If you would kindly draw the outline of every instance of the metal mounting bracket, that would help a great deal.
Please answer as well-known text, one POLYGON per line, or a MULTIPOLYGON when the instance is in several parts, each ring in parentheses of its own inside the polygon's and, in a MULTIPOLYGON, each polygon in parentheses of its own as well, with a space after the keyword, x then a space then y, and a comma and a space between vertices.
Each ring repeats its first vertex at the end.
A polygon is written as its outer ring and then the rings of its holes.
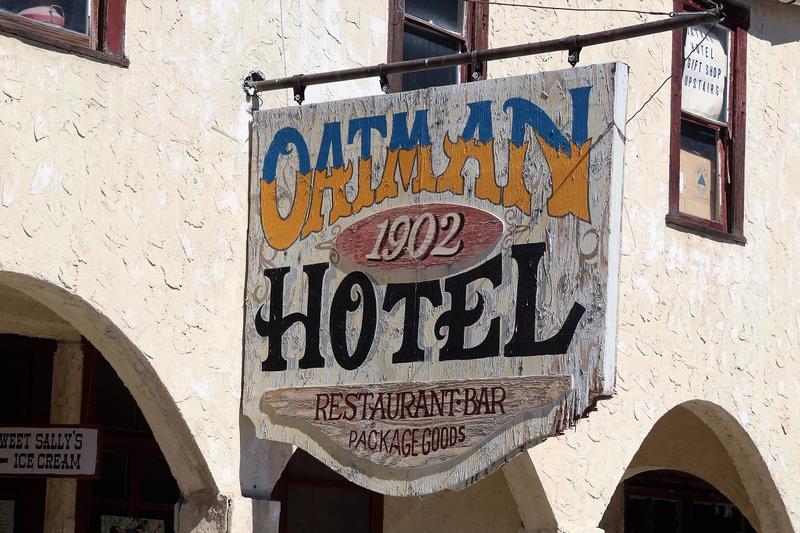
POLYGON ((245 77, 242 83, 242 88, 251 104, 251 110, 254 111, 259 109, 260 102, 260 98, 257 93, 255 86, 255 82, 264 81, 266 78, 262 72, 257 70, 253 70, 245 77))
POLYGON ((292 85, 293 93, 294 94, 293 98, 298 105, 302 105, 305 99, 305 92, 306 86, 301 83, 302 75, 298 75, 293 77, 292 81, 293 81, 292 85))
POLYGON ((580 48, 570 49, 568 55, 568 61, 571 66, 574 67, 577 65, 580 60, 580 55, 582 48, 578 47, 580 48))

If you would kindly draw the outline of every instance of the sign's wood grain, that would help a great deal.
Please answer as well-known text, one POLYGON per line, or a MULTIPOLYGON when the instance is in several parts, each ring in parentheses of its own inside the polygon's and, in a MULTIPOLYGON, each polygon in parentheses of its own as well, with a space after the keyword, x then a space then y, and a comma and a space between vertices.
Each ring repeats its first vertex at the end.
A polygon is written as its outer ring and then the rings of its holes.
POLYGON ((598 396, 613 393, 626 66, 614 64, 255 113, 253 122, 244 359, 243 410, 254 421, 261 437, 295 443, 354 481, 379 492, 403 495, 425 493, 472 482, 526 447, 560 431, 583 415, 598 396))
POLYGON ((538 376, 534 377, 463 381, 446 381, 433 384, 393 384, 339 387, 316 387, 281 389, 265 393, 261 401, 262 411, 274 421, 320 437, 321 444, 336 453, 339 448, 367 463, 371 462, 382 466, 407 469, 443 470, 477 447, 516 423, 537 415, 545 415, 571 390, 571 378, 567 376, 538 376))
POLYGON ((503 233, 503 222, 492 214, 469 206, 448 204, 423 204, 400 207, 380 212, 358 221, 344 229, 336 239, 335 248, 339 255, 337 267, 344 268, 348 260, 354 268, 361 268, 379 277, 386 271, 389 280, 397 282, 405 273, 410 280, 432 279, 445 276, 449 273, 460 270, 459 266, 473 264, 485 256, 495 248, 503 233))

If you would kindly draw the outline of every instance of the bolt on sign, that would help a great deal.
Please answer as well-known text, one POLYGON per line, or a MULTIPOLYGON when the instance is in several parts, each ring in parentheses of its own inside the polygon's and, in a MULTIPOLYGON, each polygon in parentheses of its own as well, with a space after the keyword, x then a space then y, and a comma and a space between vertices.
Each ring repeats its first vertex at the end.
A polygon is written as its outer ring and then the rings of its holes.
POLYGON ((562 431, 586 412, 600 396, 613 392, 627 66, 618 63, 255 113, 251 133, 251 167, 245 329, 243 410, 254 422, 260 437, 296 444, 358 484, 380 492, 401 495, 426 493, 473 482, 530 446, 562 431))

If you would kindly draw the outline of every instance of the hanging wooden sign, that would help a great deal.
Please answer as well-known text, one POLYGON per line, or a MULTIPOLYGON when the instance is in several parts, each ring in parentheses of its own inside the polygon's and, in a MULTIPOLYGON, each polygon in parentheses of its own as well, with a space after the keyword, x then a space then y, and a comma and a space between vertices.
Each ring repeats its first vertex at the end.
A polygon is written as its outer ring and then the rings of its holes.
POLYGON ((251 138, 251 168, 246 301, 243 410, 254 422, 260 437, 294 443, 352 480, 375 491, 399 495, 420 494, 466 484, 481 477, 527 447, 557 433, 582 416, 600 396, 613 392, 624 126, 627 68, 619 63, 577 69, 254 113, 251 138))

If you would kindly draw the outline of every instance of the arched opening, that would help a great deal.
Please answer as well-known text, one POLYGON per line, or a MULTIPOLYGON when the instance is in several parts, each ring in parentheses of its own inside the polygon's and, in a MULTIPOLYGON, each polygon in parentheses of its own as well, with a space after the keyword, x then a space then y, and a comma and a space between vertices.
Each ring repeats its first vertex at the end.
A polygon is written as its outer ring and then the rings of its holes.
POLYGON ((81 410, 81 424, 100 426, 103 430, 102 447, 99 460, 100 470, 98 479, 83 479, 78 482, 76 504, 76 531, 114 531, 115 527, 128 531, 140 527, 146 532, 170 532, 174 530, 174 508, 180 498, 178 486, 145 418, 132 396, 111 366, 92 345, 83 343, 83 380, 81 410))
MULTIPOLYGON (((98 427, 101 432, 98 441, 98 475, 93 479, 51 475, 35 478, 23 475, 0 479, 0 515, 14 516, 10 531, 32 533, 39 531, 107 531, 114 527, 133 528, 143 525, 146 531, 173 531, 176 505, 188 497, 197 505, 215 505, 217 488, 202 455, 176 405, 145 355, 109 320, 80 297, 26 275, 0 271, 0 395, 13 395, 0 403, 11 408, 0 412, 0 426, 13 427, 98 427)), ((191 523, 181 524, 180 530, 193 527, 194 518, 191 523)))
POLYGON ((383 496, 352 483, 298 447, 291 457, 272 491, 272 499, 281 503, 280 532, 307 531, 334 533, 344 532, 385 533, 416 531, 456 531, 467 533, 491 531, 499 533, 518 533, 525 525, 518 511, 517 502, 501 469, 462 490, 444 490, 430 494, 415 496, 383 496))
POLYGON ((296 531, 313 531, 319 533, 336 533, 340 532, 363 533, 379 533, 383 532, 383 496, 352 483, 298 447, 292 456, 283 471, 272 492, 272 499, 281 502, 280 533, 288 533, 296 531))
POLYGON ((735 505, 712 485, 692 475, 672 470, 655 470, 638 474, 624 481, 624 533, 702 533, 706 532, 725 533, 756 533, 754 529, 747 519, 735 505))
MULTIPOLYGON (((53 372, 53 356, 58 343, 47 339, 34 339, 0 333, 0 427, 13 427, 46 424, 50 423, 51 403, 51 384, 53 372)), ((47 488, 47 480, 33 477, 0 477, 0 516, 4 515, 13 521, 14 531, 43 531, 47 488)), ((0 454, 7 465, 17 458, 20 451, 6 438, 0 436, 0 454)))
POLYGON ((675 407, 662 416, 643 441, 630 463, 599 525, 606 531, 642 531, 645 523, 664 526, 667 515, 674 517, 680 527, 669 531, 709 531, 709 529, 694 529, 693 524, 715 519, 707 513, 722 512, 716 531, 768 531, 790 531, 791 527, 785 507, 767 467, 755 445, 738 422, 721 407, 706 401, 691 401, 675 407), (737 512, 743 519, 737 522, 737 512))
POLYGON ((461 490, 444 490, 426 495, 402 497, 385 496, 385 533, 398 533, 410 531, 457 531, 463 533, 480 533, 488 531, 495 533, 517 533, 525 528, 513 496, 502 470, 498 470, 461 490))

